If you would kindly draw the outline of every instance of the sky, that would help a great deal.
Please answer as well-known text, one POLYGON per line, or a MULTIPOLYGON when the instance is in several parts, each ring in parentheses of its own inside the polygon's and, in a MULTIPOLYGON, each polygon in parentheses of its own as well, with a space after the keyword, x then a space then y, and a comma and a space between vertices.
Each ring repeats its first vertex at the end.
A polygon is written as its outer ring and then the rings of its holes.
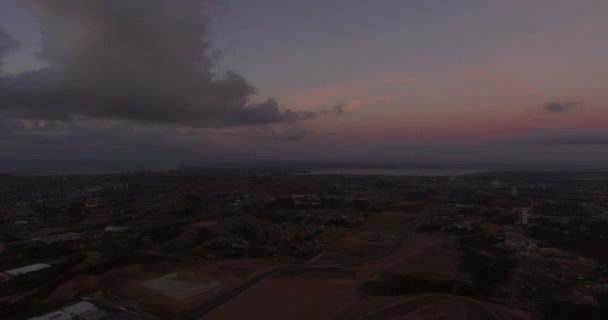
POLYGON ((108 168, 162 168, 207 161, 248 161, 253 160, 398 164, 406 166, 458 166, 608 169, 608 63, 608 2, 601 0, 425 1, 365 0, 172 0, 2 0, 0 8, 0 171, 93 170, 108 168))

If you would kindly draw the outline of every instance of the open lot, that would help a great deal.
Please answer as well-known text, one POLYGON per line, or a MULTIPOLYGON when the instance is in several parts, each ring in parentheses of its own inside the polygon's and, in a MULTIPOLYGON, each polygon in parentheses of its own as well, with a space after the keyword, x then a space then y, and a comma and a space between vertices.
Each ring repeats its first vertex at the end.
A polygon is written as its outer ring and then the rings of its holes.
POLYGON ((398 320, 402 319, 415 320, 499 320, 507 319, 512 320, 526 320, 533 319, 532 315, 525 312, 499 305, 465 297, 449 295, 430 294, 426 295, 413 295, 397 298, 390 297, 386 298, 365 299, 359 302, 356 306, 337 317, 336 319, 370 320, 398 320))
POLYGON ((393 255, 365 268, 363 272, 372 275, 384 271, 419 275, 428 280, 442 281, 459 279, 463 276, 458 267, 459 259, 458 251, 451 246, 452 238, 448 236, 440 234, 419 234, 417 233, 408 238, 407 243, 393 255))
POLYGON ((420 213, 409 211, 390 210, 375 214, 368 218, 364 225, 336 239, 327 245, 321 261, 351 261, 363 258, 372 257, 386 251, 393 246, 395 241, 420 213))
POLYGON ((286 263, 283 261, 244 259, 243 260, 221 261, 213 263, 187 264, 164 261, 142 264, 134 264, 117 267, 99 274, 78 274, 66 281, 45 298, 40 304, 55 304, 74 299, 81 295, 93 294, 98 291, 103 293, 102 299, 118 305, 134 307, 138 307, 144 310, 155 311, 174 315, 194 307, 199 303, 220 293, 256 274, 286 263))
POLYGON ((177 273, 173 273, 161 277, 147 280, 139 284, 159 294, 181 301, 206 292, 223 286, 223 283, 218 281, 210 280, 206 283, 196 283, 201 281, 191 273, 184 275, 177 273))
POLYGON ((262 319, 273 320, 290 319, 297 320, 320 319, 332 319, 343 309, 356 302, 358 298, 357 281, 323 280, 316 279, 312 282, 308 279, 291 280, 279 279, 268 279, 246 291, 229 302, 207 315, 203 319, 223 320, 234 319, 262 319))
MULTIPOLYGON (((413 233, 395 254, 366 264, 344 267, 332 266, 305 267, 287 271, 259 283, 208 314, 202 319, 340 319, 351 310, 357 310, 359 315, 364 314, 359 308, 367 309, 370 315, 404 297, 396 297, 384 299, 366 296, 360 289, 364 282, 375 279, 380 272, 395 272, 416 274, 434 280, 460 279, 462 276, 458 269, 458 254, 451 245, 452 238, 439 234, 430 235, 413 233)), ((353 233, 338 238, 328 246, 326 252, 320 260, 324 262, 350 261, 378 255, 391 247, 397 239, 388 237, 370 238, 370 234, 388 234, 406 229, 417 214, 390 211, 376 215, 371 223, 353 233)), ((422 300, 415 303, 424 303, 430 306, 455 308, 462 309, 457 303, 434 299, 430 301, 422 300)), ((481 302, 474 302, 470 308, 483 308, 478 306, 481 302)), ((429 319, 441 319, 441 312, 438 318, 431 314, 429 319)), ((412 317, 411 319, 428 319, 423 317, 412 317)), ((354 319, 348 315, 342 319, 354 319)), ((421 316, 425 307, 419 310, 421 316)))

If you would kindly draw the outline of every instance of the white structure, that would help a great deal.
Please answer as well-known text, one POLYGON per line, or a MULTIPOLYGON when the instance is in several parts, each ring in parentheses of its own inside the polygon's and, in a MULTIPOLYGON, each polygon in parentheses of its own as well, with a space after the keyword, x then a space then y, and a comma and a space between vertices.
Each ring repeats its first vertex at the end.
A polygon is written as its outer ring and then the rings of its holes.
POLYGON ((71 316, 63 312, 59 311, 55 311, 42 316, 31 318, 27 320, 72 320, 71 316))
POLYGON ((117 182, 112 184, 112 187, 114 191, 125 191, 129 189, 129 183, 125 182, 117 182))
POLYGON ((39 263, 40 264, 35 264, 15 269, 5 271, 4 273, 8 274, 12 276, 16 276, 21 274, 25 274, 37 271, 48 268, 52 267, 51 266, 47 264, 43 264, 39 263))
POLYGON ((518 189, 515 187, 513 187, 511 193, 513 197, 516 197, 519 193, 518 189))
POLYGON ((41 242, 47 244, 57 243, 70 241, 79 240, 81 236, 77 233, 71 232, 70 233, 66 233, 55 235, 38 238, 34 238, 31 240, 41 242))
POLYGON ((541 252, 538 246, 538 245, 521 240, 520 241, 516 240, 507 240, 505 241, 495 245, 494 246, 499 248, 511 250, 516 251, 536 254, 541 252))
POLYGON ((108 226, 104 228, 105 233, 106 232, 125 232, 130 230, 132 228, 129 226, 108 226))
POLYGON ((101 206, 105 204, 105 200, 104 199, 99 197, 94 197, 96 198, 89 198, 85 200, 85 202, 84 206, 88 208, 93 208, 101 206))
POLYGON ((518 215, 518 223, 522 225, 527 225, 528 223, 529 212, 530 208, 524 207, 517 209, 518 215))
POLYGON ((96 306, 86 301, 83 301, 78 303, 64 308, 64 309, 49 313, 48 314, 28 319, 31 320, 95 320, 103 318, 107 315, 104 311, 99 310, 96 306))

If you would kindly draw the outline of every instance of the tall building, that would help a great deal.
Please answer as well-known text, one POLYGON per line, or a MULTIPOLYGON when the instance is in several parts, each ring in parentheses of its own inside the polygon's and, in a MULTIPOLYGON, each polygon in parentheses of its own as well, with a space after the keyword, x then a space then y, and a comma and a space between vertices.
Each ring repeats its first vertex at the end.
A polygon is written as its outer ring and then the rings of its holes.
POLYGON ((516 197, 519 193, 518 189, 515 187, 513 187, 511 192, 513 197, 516 197))
POLYGON ((522 207, 517 209, 518 213, 518 223, 522 225, 526 225, 528 224, 529 212, 530 208, 524 207, 522 207))

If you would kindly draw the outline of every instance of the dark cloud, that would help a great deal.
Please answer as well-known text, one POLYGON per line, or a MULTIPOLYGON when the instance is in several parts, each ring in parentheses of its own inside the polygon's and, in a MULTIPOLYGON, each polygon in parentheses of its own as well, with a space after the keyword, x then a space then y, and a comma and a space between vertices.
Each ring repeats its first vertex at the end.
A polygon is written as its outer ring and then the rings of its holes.
POLYGON ((557 102, 549 102, 543 105, 543 109, 548 112, 557 113, 563 112, 568 110, 581 104, 581 102, 575 101, 570 101, 568 102, 563 103, 557 102))
POLYGON ((513 140, 517 144, 540 146, 593 146, 608 145, 608 131, 588 130, 556 130, 545 130, 537 131, 513 140))
POLYGON ((157 125, 138 127, 134 126, 128 121, 105 120, 77 121, 0 119, 0 149, 4 151, 0 155, 0 164, 7 164, 6 170, 23 170, 35 172, 73 170, 77 172, 85 172, 98 169, 127 170, 139 170, 147 168, 167 168, 174 167, 186 161, 204 160, 210 155, 218 152, 201 135, 157 125))
POLYGON ((18 44, 17 43, 17 42, 2 30, 0 28, 0 71, 2 70, 3 62, 4 62, 4 58, 9 51, 18 44))
POLYGON ((289 141, 296 141, 301 140, 309 134, 311 133, 310 131, 299 127, 287 127, 280 131, 274 133, 274 138, 278 140, 289 141))
POLYGON ((258 103, 249 102, 256 89, 237 73, 214 74, 212 62, 214 52, 207 41, 208 28, 205 14, 207 0, 52 0, 31 0, 32 8, 39 23, 42 35, 41 52, 37 55, 49 65, 39 70, 0 79, 0 107, 14 116, 43 119, 66 120, 77 117, 92 118, 124 119, 141 122, 177 123, 190 126, 212 127, 251 125, 294 121, 311 118, 316 114, 280 108, 274 99, 258 103))
POLYGON ((268 125, 264 126, 259 126, 240 129, 236 131, 232 131, 224 132, 216 130, 210 134, 224 136, 232 136, 238 138, 246 138, 250 140, 259 141, 297 141, 302 140, 309 135, 312 134, 312 130, 305 129, 297 126, 287 125, 268 125))
POLYGON ((335 106, 334 107, 334 111, 336 115, 341 115, 343 114, 345 105, 343 104, 339 104, 335 106))
POLYGON ((595 136, 591 135, 575 136, 549 137, 551 138, 538 139, 533 141, 535 144, 554 145, 604 145, 608 146, 608 134, 602 134, 604 135, 595 136))
POLYGON ((346 105, 343 103, 342 103, 335 105, 333 108, 325 109, 319 112, 318 114, 325 115, 329 115, 333 114, 337 116, 341 116, 344 112, 344 109, 346 105))

